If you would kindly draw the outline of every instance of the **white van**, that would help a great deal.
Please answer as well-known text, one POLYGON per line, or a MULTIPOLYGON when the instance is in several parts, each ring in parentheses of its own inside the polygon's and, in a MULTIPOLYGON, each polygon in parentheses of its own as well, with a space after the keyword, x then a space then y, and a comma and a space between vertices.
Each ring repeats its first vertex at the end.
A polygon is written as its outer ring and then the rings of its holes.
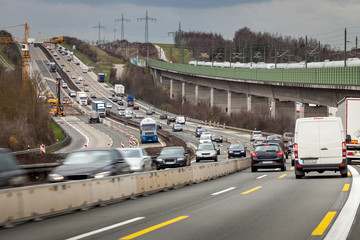
POLYGON ((339 171, 342 177, 347 177, 347 163, 346 158, 345 135, 341 120, 339 117, 314 117, 312 118, 301 118, 297 119, 295 129, 294 158, 295 156, 295 174, 297 179, 304 177, 306 172, 316 171, 322 173, 325 171, 339 171))
POLYGON ((178 116, 176 119, 176 123, 181 124, 185 124, 186 120, 184 116, 178 116))

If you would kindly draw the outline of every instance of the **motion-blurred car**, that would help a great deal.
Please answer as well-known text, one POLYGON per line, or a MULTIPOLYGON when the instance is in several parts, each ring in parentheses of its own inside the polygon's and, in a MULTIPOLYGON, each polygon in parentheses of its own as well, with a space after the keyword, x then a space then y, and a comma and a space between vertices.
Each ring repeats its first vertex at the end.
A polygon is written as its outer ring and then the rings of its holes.
POLYGON ((88 86, 88 83, 84 81, 83 84, 83 86, 88 86))
POLYGON ((254 141, 255 139, 255 138, 259 137, 263 137, 263 135, 261 131, 254 131, 251 133, 250 140, 250 141, 254 141))
POLYGON ((284 142, 291 141, 291 140, 294 136, 295 135, 291 132, 285 132, 282 137, 282 139, 284 142))
POLYGON ((199 141, 200 144, 205 143, 209 143, 213 142, 211 140, 211 135, 204 134, 206 135, 202 134, 201 135, 199 141))
POLYGON ((175 122, 176 120, 177 119, 173 116, 168 116, 169 123, 170 122, 175 122))
POLYGON ((160 117, 158 118, 163 119, 167 119, 167 114, 160 114, 160 117))
POLYGON ((48 179, 51 182, 57 182, 75 180, 80 180, 92 178, 99 179, 110 176, 128 173, 130 172, 130 168, 128 163, 124 159, 121 153, 115 149, 109 148, 94 148, 92 149, 87 149, 77 150, 72 152, 68 154, 64 161, 61 165, 57 167, 49 174, 48 179))
POLYGON ((76 79, 76 76, 74 75, 71 76, 72 79, 76 79))
POLYGON ((139 106, 138 105, 134 105, 133 108, 133 110, 139 110, 139 106))
POLYGON ((109 102, 106 103, 106 108, 112 108, 112 104, 109 102))
POLYGON ((5 188, 16 187, 23 186, 27 181, 27 176, 26 171, 20 168, 17 162, 17 161, 11 153, 7 150, 3 148, 0 148, 0 189, 5 188))
POLYGON ((254 147, 259 144, 262 144, 265 139, 264 137, 258 137, 260 138, 256 138, 253 143, 253 147, 254 147))
POLYGON ((213 144, 216 151, 217 151, 217 155, 220 155, 220 147, 218 143, 216 142, 212 142, 212 144, 213 144))
POLYGON ((269 137, 268 135, 266 139, 269 140, 280 140, 279 136, 277 135, 270 135, 269 137))
POLYGON ((89 88, 87 86, 85 89, 84 87, 84 92, 89 92, 89 88))
POLYGON ((217 142, 223 143, 221 142, 223 142, 223 138, 220 134, 214 133, 211 137, 212 141, 217 142))
POLYGON ((157 129, 162 129, 162 125, 161 125, 160 121, 156 121, 157 127, 157 129))
POLYGON ((70 68, 69 70, 67 67, 66 72, 70 72, 70 68))
POLYGON ((125 109, 124 108, 120 108, 119 111, 119 115, 121 116, 125 116, 125 109))
POLYGON ((63 88, 67 88, 68 87, 67 83, 63 82, 62 85, 63 88))
POLYGON ((117 150, 121 153, 125 160, 129 165, 130 166, 130 170, 134 172, 143 171, 148 171, 152 170, 152 162, 151 158, 144 149, 140 148, 118 148, 117 150))
POLYGON ((135 118, 139 119, 143 119, 145 117, 140 113, 136 113, 135 116, 135 118))
POLYGON ((161 151, 159 155, 156 160, 156 164, 157 170, 159 170, 165 168, 181 167, 186 166, 190 166, 191 162, 188 154, 183 147, 164 147, 161 151))
POLYGON ((91 98, 96 98, 96 94, 95 93, 91 93, 90 99, 91 98))
POLYGON ((76 80, 75 82, 76 84, 80 84, 80 80, 76 80))
POLYGON ((199 144, 195 154, 196 156, 196 162, 198 162, 201 160, 211 160, 218 161, 217 156, 218 155, 216 150, 215 149, 213 144, 211 143, 202 143, 204 144, 199 144))
POLYGON ((174 124, 172 130, 174 132, 183 131, 182 125, 180 124, 174 124))
POLYGON ((281 171, 285 171, 286 169, 284 154, 282 150, 278 144, 272 143, 262 143, 264 144, 257 145, 254 150, 251 154, 251 170, 252 172, 256 172, 259 168, 281 168, 281 171))
POLYGON ((153 115, 153 113, 151 109, 147 109, 149 110, 146 110, 146 115, 153 115))
POLYGON ((117 100, 119 101, 117 102, 119 106, 123 106, 124 105, 122 101, 121 100, 117 100))
POLYGON ((126 112, 125 110, 125 118, 130 119, 132 118, 132 116, 131 112, 126 112))
POLYGON ((79 81, 82 81, 83 79, 82 75, 81 77, 80 75, 78 78, 79 81))
POLYGON ((241 143, 232 143, 227 149, 227 153, 228 159, 233 158, 242 157, 246 157, 246 147, 241 143))
POLYGON ((206 129, 201 126, 197 126, 195 131, 195 135, 196 137, 200 137, 203 132, 206 132, 206 129))
POLYGON ((112 100, 112 101, 116 103, 118 100, 118 98, 117 97, 113 97, 112 100))

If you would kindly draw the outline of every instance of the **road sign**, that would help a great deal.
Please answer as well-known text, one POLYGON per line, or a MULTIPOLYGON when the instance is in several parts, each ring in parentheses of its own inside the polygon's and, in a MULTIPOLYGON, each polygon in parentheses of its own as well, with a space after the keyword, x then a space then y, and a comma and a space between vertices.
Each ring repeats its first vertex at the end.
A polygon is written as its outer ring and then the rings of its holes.
POLYGON ((123 140, 121 143, 121 148, 124 148, 125 146, 123 140))
POLYGON ((46 145, 42 144, 40 146, 40 152, 41 154, 45 154, 45 150, 46 152, 45 147, 45 146, 46 145))

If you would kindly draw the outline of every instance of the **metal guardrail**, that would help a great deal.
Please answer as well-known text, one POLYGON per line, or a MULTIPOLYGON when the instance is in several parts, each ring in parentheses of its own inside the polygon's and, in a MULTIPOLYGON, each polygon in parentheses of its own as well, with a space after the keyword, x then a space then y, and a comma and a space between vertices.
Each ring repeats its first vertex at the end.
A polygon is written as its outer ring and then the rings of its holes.
POLYGON ((264 81, 274 82, 291 83, 334 85, 353 85, 360 86, 360 67, 346 67, 324 68, 291 69, 251 69, 229 68, 210 67, 202 66, 194 66, 186 64, 177 64, 152 60, 149 60, 149 66, 166 70, 170 70, 190 74, 194 74, 226 78, 235 79, 240 79, 264 81))

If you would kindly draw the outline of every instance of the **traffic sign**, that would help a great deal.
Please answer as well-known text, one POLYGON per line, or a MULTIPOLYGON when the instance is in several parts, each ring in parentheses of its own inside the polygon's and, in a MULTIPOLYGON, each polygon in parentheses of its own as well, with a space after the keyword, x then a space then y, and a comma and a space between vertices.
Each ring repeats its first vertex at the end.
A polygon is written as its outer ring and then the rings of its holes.
POLYGON ((40 146, 40 152, 41 154, 45 154, 45 150, 46 152, 45 147, 45 146, 46 145, 42 144, 40 146))

